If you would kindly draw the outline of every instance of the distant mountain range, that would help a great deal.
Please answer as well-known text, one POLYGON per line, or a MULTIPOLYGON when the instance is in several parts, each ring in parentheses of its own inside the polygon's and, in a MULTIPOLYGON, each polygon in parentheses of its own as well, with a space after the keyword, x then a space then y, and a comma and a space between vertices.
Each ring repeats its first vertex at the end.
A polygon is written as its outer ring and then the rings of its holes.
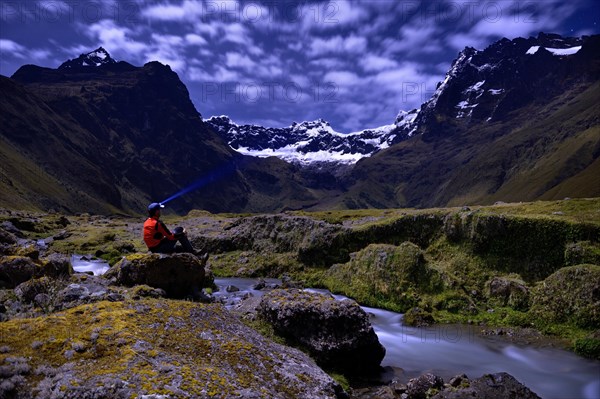
POLYGON ((325 120, 295 123, 285 128, 238 125, 225 116, 203 119, 192 103, 186 88, 170 68, 154 61, 140 67, 112 59, 103 47, 68 61, 55 70, 26 64, 10 78, 0 76, 0 206, 12 208, 55 209, 70 212, 141 212, 148 201, 158 201, 191 184, 202 187, 170 203, 179 213, 197 207, 213 211, 258 212, 283 210, 372 207, 437 206, 600 195, 600 35, 566 39, 557 35, 542 34, 532 38, 502 39, 482 51, 467 47, 461 52, 431 98, 417 110, 402 112, 387 126, 346 134, 335 132, 325 120))
POLYGON ((389 147, 396 136, 392 132, 397 128, 396 124, 345 134, 334 131, 328 122, 321 119, 309 122, 295 123, 288 127, 282 128, 265 127, 257 125, 236 125, 228 116, 210 117, 205 121, 212 129, 223 137, 233 149, 243 154, 259 157, 275 156, 289 162, 294 162, 305 165, 317 162, 321 163, 326 162, 346 164, 353 164, 362 158, 389 147))

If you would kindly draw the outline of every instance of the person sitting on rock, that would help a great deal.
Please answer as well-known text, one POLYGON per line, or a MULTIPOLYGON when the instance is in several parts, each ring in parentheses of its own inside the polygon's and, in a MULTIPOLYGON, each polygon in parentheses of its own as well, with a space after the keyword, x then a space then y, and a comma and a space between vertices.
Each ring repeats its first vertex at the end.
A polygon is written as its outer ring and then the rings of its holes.
POLYGON ((159 220, 161 215, 160 210, 164 205, 157 203, 151 203, 148 207, 149 218, 145 221, 143 228, 143 238, 149 250, 154 253, 163 253, 184 252, 196 254, 196 252, 189 241, 185 229, 178 227, 174 229, 174 233, 171 233, 164 223, 159 220), (178 242, 182 245, 176 246, 178 242))

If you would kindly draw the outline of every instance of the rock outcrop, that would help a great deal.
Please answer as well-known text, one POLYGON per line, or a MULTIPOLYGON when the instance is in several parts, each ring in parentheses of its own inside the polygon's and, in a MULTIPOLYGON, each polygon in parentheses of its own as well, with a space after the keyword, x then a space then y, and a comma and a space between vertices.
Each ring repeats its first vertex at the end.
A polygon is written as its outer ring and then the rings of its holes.
POLYGON ((0 347, 0 371, 3 381, 0 385, 0 398, 57 398, 70 399, 93 398, 206 398, 223 399, 246 398, 287 399, 334 399, 343 397, 343 389, 306 355, 298 350, 274 343, 247 326, 220 305, 158 299, 148 299, 139 301, 112 302, 106 301, 81 306, 44 317, 33 319, 14 319, 3 323, 0 347))
POLYGON ((125 257, 105 273, 105 277, 113 280, 118 285, 130 286, 139 285, 147 285, 151 287, 163 289, 168 297, 175 298, 197 297, 201 296, 201 287, 212 285, 212 281, 207 281, 204 268, 206 260, 186 253, 169 255, 161 254, 152 254, 144 255, 136 254, 125 257))
POLYGON ((351 300, 338 301, 326 295, 293 289, 291 290, 274 290, 264 295, 258 308, 259 316, 271 323, 277 333, 305 347, 321 366, 337 369, 347 373, 370 373, 378 371, 380 363, 385 355, 385 349, 380 343, 371 325, 367 314, 357 303, 351 300))
POLYGON ((55 278, 62 277, 67 277, 73 273, 70 263, 65 257, 58 255, 54 255, 48 258, 34 261, 31 257, 25 256, 8 256, 0 257, 0 288, 14 288, 18 285, 33 278, 46 276, 55 278))

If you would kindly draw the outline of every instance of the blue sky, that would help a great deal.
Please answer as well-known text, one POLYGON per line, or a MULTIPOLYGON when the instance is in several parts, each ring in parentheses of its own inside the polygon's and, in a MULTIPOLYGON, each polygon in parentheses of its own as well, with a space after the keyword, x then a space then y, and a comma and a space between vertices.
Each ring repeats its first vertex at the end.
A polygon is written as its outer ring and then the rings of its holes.
POLYGON ((599 33, 600 5, 595 0, 493 1, 343 0, 321 1, 170 0, 154 1, 49 1, 0 1, 0 74, 9 76, 25 63, 57 68, 64 61, 103 45, 115 59, 138 65, 154 60, 169 64, 187 86, 192 100, 203 117, 226 114, 239 123, 254 123, 270 126, 288 126, 294 121, 327 119, 337 131, 349 132, 392 123, 399 111, 415 108, 428 99, 460 50, 467 46, 483 49, 497 39, 536 36, 540 31, 572 36, 599 33))

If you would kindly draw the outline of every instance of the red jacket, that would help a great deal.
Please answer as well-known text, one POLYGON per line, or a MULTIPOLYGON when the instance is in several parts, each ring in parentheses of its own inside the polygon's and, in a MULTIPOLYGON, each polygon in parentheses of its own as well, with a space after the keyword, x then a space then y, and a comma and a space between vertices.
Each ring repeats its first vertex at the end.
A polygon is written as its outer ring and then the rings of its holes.
POLYGON ((150 249, 160 244, 163 239, 176 240, 175 236, 172 234, 163 222, 154 217, 149 217, 145 222, 143 228, 143 237, 144 241, 148 247, 150 249))

